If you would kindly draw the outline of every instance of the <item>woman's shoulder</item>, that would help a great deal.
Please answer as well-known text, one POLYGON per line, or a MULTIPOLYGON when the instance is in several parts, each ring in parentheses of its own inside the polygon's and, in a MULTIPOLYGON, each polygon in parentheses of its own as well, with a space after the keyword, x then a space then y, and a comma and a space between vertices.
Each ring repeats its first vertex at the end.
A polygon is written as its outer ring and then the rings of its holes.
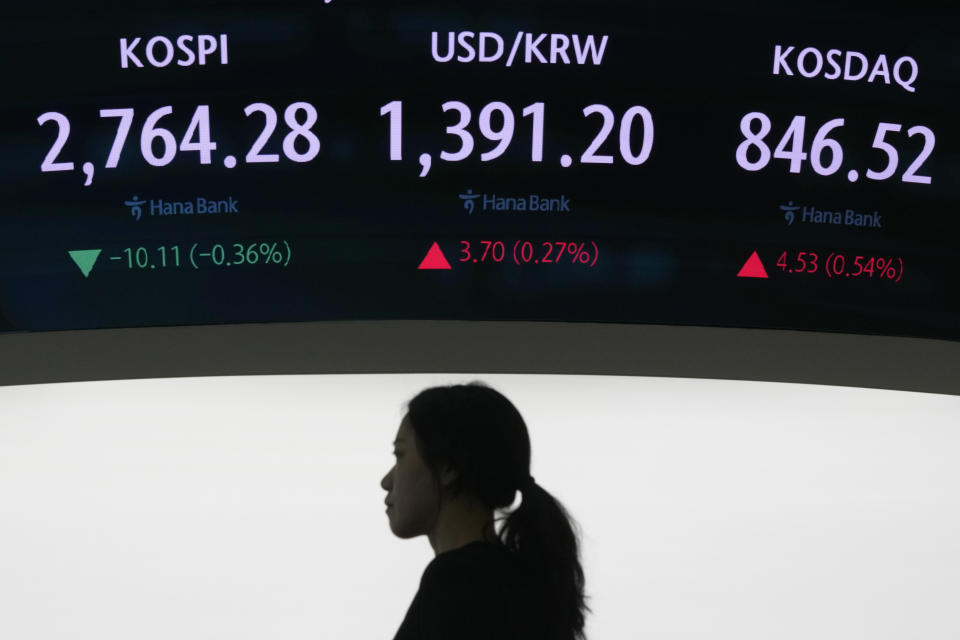
POLYGON ((437 555, 424 572, 419 596, 430 611, 429 617, 436 619, 439 624, 468 624, 477 637, 490 638, 538 638, 534 631, 543 625, 544 613, 534 590, 530 588, 518 568, 512 554, 506 547, 493 543, 477 542, 437 555), (510 635, 505 632, 514 629, 518 635, 510 635))

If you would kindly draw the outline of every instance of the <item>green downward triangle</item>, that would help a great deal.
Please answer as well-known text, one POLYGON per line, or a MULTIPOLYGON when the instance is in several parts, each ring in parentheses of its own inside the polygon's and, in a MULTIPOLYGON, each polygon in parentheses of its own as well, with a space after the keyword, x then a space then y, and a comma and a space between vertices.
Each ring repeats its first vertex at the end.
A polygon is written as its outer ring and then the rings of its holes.
POLYGON ((92 269, 101 251, 99 248, 94 250, 72 250, 68 252, 71 257, 80 269, 84 276, 87 277, 92 269))

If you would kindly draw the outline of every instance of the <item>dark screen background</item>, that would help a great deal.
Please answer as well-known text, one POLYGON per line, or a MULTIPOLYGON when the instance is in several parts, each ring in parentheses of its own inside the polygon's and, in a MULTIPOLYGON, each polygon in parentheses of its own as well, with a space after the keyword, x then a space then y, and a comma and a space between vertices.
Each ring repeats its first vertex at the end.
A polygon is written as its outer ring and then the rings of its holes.
MULTIPOLYGON (((3 203, 0 213, 0 330, 21 331, 316 320, 407 319, 576 321, 778 328, 960 339, 960 279, 957 275, 960 188, 956 106, 960 93, 960 50, 955 33, 957 11, 927 12, 808 3, 768 8, 745 3, 589 2, 388 3, 338 0, 323 2, 169 3, 123 8, 20 7, 2 26, 6 89, 0 119, 3 203), (431 31, 496 31, 509 51, 516 31, 609 36, 601 65, 436 62, 431 58, 431 31), (846 124, 832 133, 844 150, 843 167, 832 176, 816 175, 806 160, 799 175, 778 158, 756 173, 742 169, 735 160, 743 115, 763 111, 774 125, 764 142, 773 150, 795 115, 806 115, 805 152, 822 123, 842 116, 846 124), (292 248, 289 265, 128 268, 125 261, 109 261, 127 248, 178 247, 285 242, 292 248), (911 56, 920 67, 913 94, 897 85, 800 77, 796 52, 807 47, 860 51, 871 61, 911 56), (120 69, 119 39, 140 37, 139 58, 149 37, 225 33, 229 39, 229 64, 219 65, 219 50, 203 66, 120 69), (588 104, 606 104, 618 118, 634 104, 650 109, 655 131, 650 159, 632 167, 618 155, 618 123, 598 153, 614 155, 614 164, 581 165, 579 158, 600 130, 600 117, 582 115, 588 104), (483 240, 596 242, 597 264, 459 263, 461 242, 483 240), (209 105, 214 161, 202 166, 196 152, 180 151, 166 167, 151 167, 140 154, 140 133, 149 112, 169 104, 174 112, 159 122, 180 140, 198 104, 209 105), (786 274, 774 265, 783 251, 829 253, 903 259, 901 279, 786 274), (301 100, 316 106, 320 154, 308 163, 294 163, 282 155, 283 107, 301 100), (460 196, 468 193, 569 198, 570 213, 466 211, 460 196), (135 198, 173 201, 235 199, 239 213, 133 218, 124 202, 135 198), (495 145, 481 136, 475 122, 482 107, 495 100, 508 104, 517 118, 513 140, 502 157, 483 163, 478 156, 495 145), (787 226, 781 207, 789 202, 829 210, 881 213, 882 229, 795 222, 787 226), (438 153, 459 148, 459 140, 444 131, 458 119, 440 108, 449 99, 470 105, 474 152, 461 162, 442 162, 438 153), (280 121, 263 152, 281 154, 276 164, 247 164, 242 160, 263 128, 263 115, 244 116, 243 107, 256 101, 274 105, 280 121), (75 161, 75 171, 40 172, 40 166, 57 136, 54 124, 37 125, 37 117, 50 110, 69 117, 72 132, 57 161, 75 161), (902 132, 886 136, 901 158, 893 178, 867 181, 863 172, 887 165, 884 153, 870 146, 879 122, 902 123, 902 132), (907 137, 906 129, 919 123, 936 132, 936 147, 918 173, 932 177, 931 185, 903 183, 899 177, 922 149, 922 136, 907 137), (104 168, 119 120, 98 117, 103 108, 134 108, 135 117, 117 168, 104 168), (388 120, 379 109, 393 100, 403 100, 403 161, 390 161, 388 120), (530 120, 519 113, 533 102, 545 103, 543 163, 530 161, 530 120), (69 257, 68 250, 97 248, 103 253, 86 279, 69 257), (772 74, 774 46, 793 46, 793 77, 772 74), (416 269, 435 241, 451 263, 451 270, 416 269), (769 279, 735 277, 753 250, 763 260, 769 279), (421 152, 434 156, 429 176, 418 178, 421 152), (92 186, 83 186, 82 162, 96 165, 92 186), (849 166, 861 170, 858 182, 845 179, 849 166), (228 152, 239 159, 235 169, 222 164, 228 152), (573 167, 560 166, 562 153, 575 157, 573 167)), ((631 137, 636 151, 643 131, 638 118, 631 137)))

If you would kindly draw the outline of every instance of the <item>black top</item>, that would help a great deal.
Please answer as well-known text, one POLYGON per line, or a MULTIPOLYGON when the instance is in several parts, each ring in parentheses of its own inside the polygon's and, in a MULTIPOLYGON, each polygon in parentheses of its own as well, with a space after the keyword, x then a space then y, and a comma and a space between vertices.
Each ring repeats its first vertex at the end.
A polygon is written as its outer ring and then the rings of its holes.
POLYGON ((401 640, 557 640, 557 635, 548 630, 551 618, 540 593, 520 572, 511 553, 502 544, 477 541, 437 555, 427 566, 421 579, 420 586, 394 639, 401 640))

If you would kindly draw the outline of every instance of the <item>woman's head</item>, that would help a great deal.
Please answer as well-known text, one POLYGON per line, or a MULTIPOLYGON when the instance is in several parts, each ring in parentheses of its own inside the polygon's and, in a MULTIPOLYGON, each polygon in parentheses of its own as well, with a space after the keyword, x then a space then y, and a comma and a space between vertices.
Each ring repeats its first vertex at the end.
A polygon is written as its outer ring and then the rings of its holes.
POLYGON ((388 510, 391 528, 398 537, 409 538, 433 532, 443 507, 487 513, 491 522, 483 537, 494 538, 492 510, 513 504, 519 486, 529 473, 530 447, 526 426, 516 408, 503 395, 479 383, 427 389, 412 399, 398 430, 395 442, 396 463, 380 483, 388 493, 386 502, 394 506, 388 510))
POLYGON ((579 560, 579 541, 572 525, 576 523, 558 500, 539 484, 525 488, 519 508, 509 511, 501 531, 495 532, 493 511, 510 508, 530 473, 531 446, 526 424, 513 404, 501 394, 478 381, 470 384, 428 388, 411 399, 397 433, 396 462, 380 483, 394 507, 388 511, 392 531, 401 539, 430 534, 461 519, 468 526, 463 530, 477 539, 481 529, 484 539, 501 542, 514 556, 538 592, 546 599, 556 631, 551 637, 561 640, 582 639, 585 617, 584 575, 579 560))

